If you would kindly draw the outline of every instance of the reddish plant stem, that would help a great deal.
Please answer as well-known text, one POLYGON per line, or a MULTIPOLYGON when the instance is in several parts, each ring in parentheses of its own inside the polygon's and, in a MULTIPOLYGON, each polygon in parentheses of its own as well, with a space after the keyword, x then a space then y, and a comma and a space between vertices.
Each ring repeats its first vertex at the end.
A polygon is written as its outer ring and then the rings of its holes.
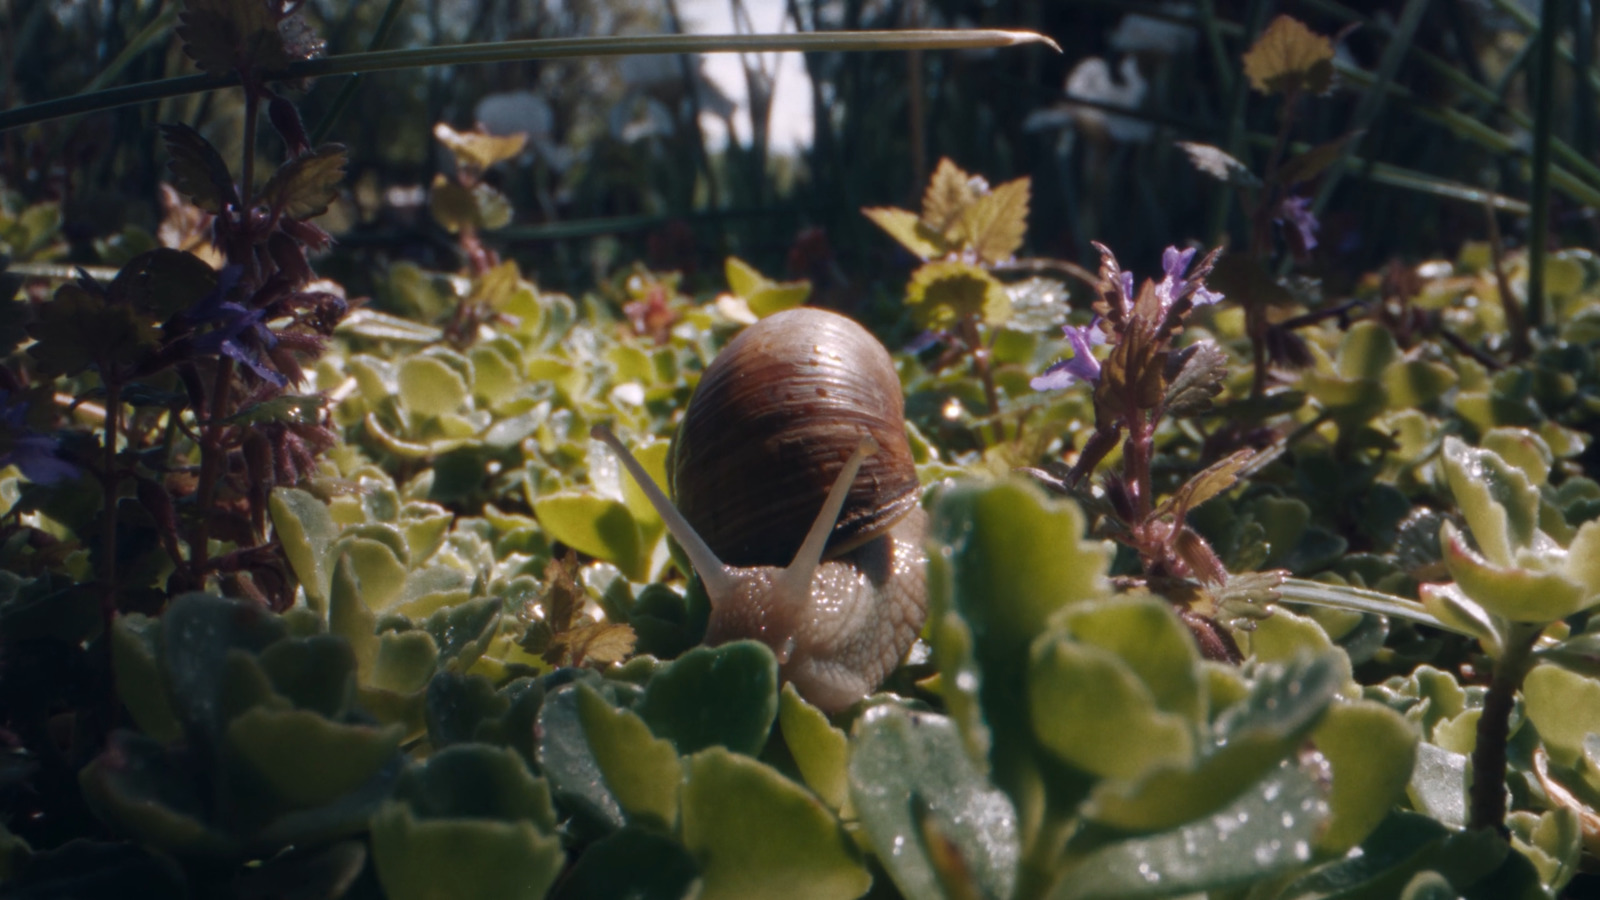
POLYGON ((190 548, 190 564, 196 578, 201 579, 208 559, 209 521, 215 503, 215 492, 225 454, 222 444, 223 421, 226 417, 233 377, 233 360, 224 356, 219 362, 213 386, 210 407, 202 428, 201 453, 201 469, 197 491, 198 518, 190 548))
POLYGON ((1506 639, 1504 653, 1495 663, 1493 678, 1486 694, 1476 731, 1476 741, 1471 757, 1473 775, 1469 791, 1469 827, 1475 829, 1492 828, 1503 836, 1507 833, 1505 818, 1507 813, 1505 791, 1507 768, 1507 744, 1510 736, 1509 723, 1517 692, 1532 661, 1532 650, 1540 630, 1533 626, 1519 626, 1506 639))

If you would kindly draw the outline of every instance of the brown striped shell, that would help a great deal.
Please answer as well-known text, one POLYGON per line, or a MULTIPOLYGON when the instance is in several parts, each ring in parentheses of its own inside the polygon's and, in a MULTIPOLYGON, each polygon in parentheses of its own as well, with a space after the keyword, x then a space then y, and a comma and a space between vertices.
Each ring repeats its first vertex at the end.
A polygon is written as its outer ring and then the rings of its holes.
POLYGON ((729 566, 788 565, 845 461, 865 437, 873 439, 880 449, 859 470, 827 548, 832 557, 884 534, 918 503, 919 487, 904 427, 901 385, 888 352, 877 339, 850 318, 820 309, 804 307, 773 314, 742 331, 708 366, 692 398, 673 445, 669 468, 674 503, 717 555, 729 566))

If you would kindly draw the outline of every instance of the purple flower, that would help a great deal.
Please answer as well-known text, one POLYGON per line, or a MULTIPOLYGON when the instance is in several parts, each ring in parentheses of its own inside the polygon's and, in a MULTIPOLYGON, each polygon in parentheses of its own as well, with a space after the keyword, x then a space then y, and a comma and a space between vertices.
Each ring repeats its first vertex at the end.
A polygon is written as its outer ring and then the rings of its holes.
POLYGON ((1320 224, 1310 209, 1310 198, 1297 196, 1288 196, 1280 203, 1274 221, 1279 224, 1287 226, 1295 230, 1289 237, 1292 242, 1298 238, 1298 253, 1303 254, 1315 248, 1318 244, 1316 236, 1320 224))
POLYGON ((0 448, 0 469, 14 464, 28 480, 38 484, 50 484, 80 475, 79 467, 57 456, 58 440, 48 435, 29 430, 24 422, 28 403, 24 402, 8 405, 9 399, 7 392, 0 390, 0 448))
POLYGON ((262 379, 280 387, 287 384, 286 377, 261 362, 259 348, 270 349, 277 345, 277 337, 264 323, 265 309, 251 310, 238 303, 223 299, 237 282, 241 273, 241 267, 229 266, 220 271, 217 288, 199 301, 188 315, 196 324, 215 323, 215 327, 194 338, 194 349, 203 354, 219 353, 244 365, 262 379))
POLYGON ((1215 303, 1224 298, 1221 293, 1208 290, 1200 280, 1185 280, 1185 274, 1197 251, 1194 247, 1182 250, 1170 246, 1164 251, 1162 263, 1165 277, 1155 288, 1164 310, 1177 300, 1191 293, 1193 305, 1197 307, 1215 303))
POLYGON ((1092 355, 1091 348, 1107 343, 1106 335, 1099 327, 1098 315, 1088 326, 1063 326, 1063 332, 1073 349, 1074 355, 1049 367, 1043 374, 1030 380, 1030 386, 1036 390, 1055 390, 1065 388, 1079 381, 1098 383, 1101 372, 1100 362, 1092 355))

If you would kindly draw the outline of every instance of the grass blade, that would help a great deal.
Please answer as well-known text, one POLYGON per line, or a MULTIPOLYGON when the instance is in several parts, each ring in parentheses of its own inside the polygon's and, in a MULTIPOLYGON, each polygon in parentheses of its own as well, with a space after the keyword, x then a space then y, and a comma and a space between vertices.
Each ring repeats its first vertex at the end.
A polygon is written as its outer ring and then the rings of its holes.
MULTIPOLYGON (((980 49, 1042 44, 1060 50, 1049 38, 1033 32, 973 29, 969 30, 918 30, 793 33, 753 35, 643 35, 524 40, 354 53, 294 62, 268 80, 286 80, 402 69, 580 57, 696 53, 829 52, 980 49)), ((204 75, 190 75, 99 91, 29 105, 0 112, 0 131, 62 117, 238 85, 239 77, 215 78, 204 75)))

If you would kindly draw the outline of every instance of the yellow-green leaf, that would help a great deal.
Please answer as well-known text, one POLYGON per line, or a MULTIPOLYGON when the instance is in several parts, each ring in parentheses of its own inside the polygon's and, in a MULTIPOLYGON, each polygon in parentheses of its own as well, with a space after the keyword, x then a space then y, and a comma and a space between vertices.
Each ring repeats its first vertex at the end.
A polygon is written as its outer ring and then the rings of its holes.
POLYGON ((442 122, 435 125, 434 135, 456 158, 458 165, 480 172, 499 162, 511 159, 521 153, 526 143, 527 135, 522 133, 500 136, 477 131, 459 132, 442 122))
POLYGON ((338 187, 343 179, 346 154, 344 145, 330 144, 286 162, 274 174, 262 190, 261 197, 270 206, 294 219, 309 219, 322 215, 338 194, 338 187))
POLYGON ((967 316, 976 316, 989 325, 1003 324, 1009 317, 1011 309, 1009 298, 1002 284, 985 270, 968 263, 951 260, 927 263, 914 272, 907 290, 906 301, 917 323, 923 328, 948 329, 967 316))
POLYGON ((1022 245, 1026 233, 1031 181, 1026 176, 997 186, 991 193, 979 197, 965 209, 960 219, 958 229, 962 241, 984 261, 990 264, 997 264, 1011 258, 1022 245))
POLYGON ((861 211, 876 224, 888 233, 919 258, 926 260, 945 255, 949 250, 949 246, 941 233, 932 231, 920 221, 916 214, 902 209, 885 208, 865 208, 861 211))
POLYGON ((1312 93, 1324 93, 1332 84, 1334 49, 1329 39, 1312 31, 1299 21, 1287 15, 1279 15, 1270 24, 1243 58, 1244 71, 1255 89, 1263 93, 1282 93, 1308 91, 1312 93))

